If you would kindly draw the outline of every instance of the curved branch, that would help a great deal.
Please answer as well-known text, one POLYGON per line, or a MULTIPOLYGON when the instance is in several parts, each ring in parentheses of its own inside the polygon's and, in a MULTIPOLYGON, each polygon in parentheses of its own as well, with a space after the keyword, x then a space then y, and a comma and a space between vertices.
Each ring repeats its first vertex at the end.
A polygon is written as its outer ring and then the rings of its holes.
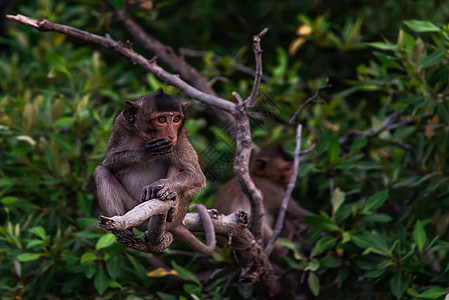
POLYGON ((253 37, 253 46, 256 62, 256 73, 253 88, 251 94, 245 101, 235 92, 231 93, 238 101, 234 114, 236 121, 236 154, 233 168, 237 179, 240 184, 243 191, 249 198, 251 205, 251 214, 250 229, 259 245, 263 245, 262 232, 263 217, 264 215, 263 196, 260 190, 257 189, 249 173, 249 164, 251 153, 251 146, 252 142, 250 125, 249 120, 249 110, 257 96, 262 75, 262 60, 261 58, 262 50, 260 46, 260 41, 269 29, 265 28, 258 35, 253 37))
POLYGON ((7 18, 12 19, 33 27, 42 31, 56 31, 82 40, 88 42, 94 43, 114 50, 130 60, 134 63, 139 65, 147 71, 153 74, 161 80, 176 87, 187 95, 204 103, 224 110, 231 113, 235 110, 235 104, 227 100, 203 92, 193 87, 181 79, 176 75, 170 73, 161 68, 155 63, 154 59, 150 60, 132 50, 129 44, 123 44, 122 42, 113 40, 109 35, 105 37, 97 35, 69 26, 51 22, 45 19, 39 20, 25 16, 20 15, 7 15, 7 18))
POLYGON ((155 215, 167 214, 167 213, 173 205, 175 201, 164 201, 157 199, 151 199, 136 206, 125 214, 121 216, 116 216, 108 217, 100 215, 99 220, 100 227, 110 230, 124 230, 135 227, 141 224, 147 220, 151 217, 155 215))
POLYGON ((269 28, 265 28, 258 34, 259 35, 253 36, 253 51, 255 56, 256 64, 256 69, 254 79, 254 83, 250 96, 248 100, 249 104, 249 107, 253 105, 256 99, 259 89, 261 80, 263 75, 262 66, 262 52, 263 52, 260 45, 261 38, 267 33, 268 29, 269 28))
MULTIPOLYGON (((115 10, 117 20, 123 24, 130 34, 136 38, 145 50, 157 56, 159 60, 168 66, 174 71, 179 73, 182 78, 193 85, 194 87, 203 92, 210 95, 217 96, 215 92, 211 87, 206 77, 202 76, 199 72, 178 55, 175 52, 172 48, 162 43, 150 35, 139 26, 125 11, 119 10, 115 10)), ((227 127, 234 122, 234 118, 231 114, 221 111, 216 111, 215 114, 219 119, 221 123, 227 127)))
POLYGON ((291 194, 294 188, 299 167, 301 150, 301 145, 302 125, 299 123, 296 130, 296 142, 293 169, 286 191, 284 195, 275 226, 273 233, 270 239, 265 248, 265 252, 267 256, 270 256, 277 238, 278 238, 283 227, 284 220, 287 209, 288 202, 290 199, 291 194))
MULTIPOLYGON (((218 215, 217 210, 209 210, 216 234, 223 236, 232 236, 231 243, 232 249, 236 251, 238 261, 242 268, 240 276, 240 281, 254 283, 260 280, 266 288, 271 297, 279 292, 279 282, 266 255, 264 255, 263 250, 258 244, 254 242, 254 235, 247 229, 248 219, 248 214, 244 211, 240 210, 228 215, 218 215)), ((187 213, 184 219, 183 223, 190 231, 204 231, 199 215, 194 213, 187 213)))

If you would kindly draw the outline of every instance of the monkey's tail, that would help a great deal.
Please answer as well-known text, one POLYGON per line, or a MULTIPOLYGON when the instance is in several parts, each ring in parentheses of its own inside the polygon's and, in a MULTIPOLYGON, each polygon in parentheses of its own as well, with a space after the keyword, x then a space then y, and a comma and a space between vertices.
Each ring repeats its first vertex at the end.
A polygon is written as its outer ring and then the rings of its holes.
POLYGON ((215 230, 210 216, 207 211, 204 205, 198 204, 194 204, 191 208, 197 210, 201 218, 205 234, 206 244, 201 241, 186 228, 181 225, 177 227, 172 231, 176 237, 182 242, 194 250, 207 254, 211 254, 214 250, 216 246, 215 230))

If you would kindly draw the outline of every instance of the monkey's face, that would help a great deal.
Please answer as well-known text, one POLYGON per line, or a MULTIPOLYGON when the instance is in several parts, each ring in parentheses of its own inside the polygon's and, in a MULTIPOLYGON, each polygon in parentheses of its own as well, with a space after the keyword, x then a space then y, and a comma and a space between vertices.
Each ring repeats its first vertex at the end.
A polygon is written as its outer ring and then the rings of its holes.
POLYGON ((286 189, 290 179, 293 169, 293 162, 283 160, 282 158, 275 158, 270 160, 266 168, 266 174, 267 178, 271 178, 274 182, 280 185, 285 189, 286 189))
POLYGON ((161 137, 170 140, 173 146, 176 145, 179 131, 182 126, 184 117, 183 113, 176 111, 171 112, 161 112, 154 114, 153 118, 150 119, 144 131, 146 136, 149 140, 161 137))

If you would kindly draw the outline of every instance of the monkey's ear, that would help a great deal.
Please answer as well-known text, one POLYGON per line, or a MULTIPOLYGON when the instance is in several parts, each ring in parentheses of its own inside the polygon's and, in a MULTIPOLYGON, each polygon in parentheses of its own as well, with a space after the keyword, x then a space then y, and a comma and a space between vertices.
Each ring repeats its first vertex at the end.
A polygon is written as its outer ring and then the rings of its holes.
POLYGON ((136 114, 140 107, 137 103, 129 101, 126 101, 124 110, 123 111, 123 115, 127 121, 132 122, 134 122, 136 119, 136 114))
POLYGON ((184 114, 188 105, 187 103, 184 103, 180 104, 180 105, 183 112, 184 114))
POLYGON ((254 163, 253 165, 253 169, 252 171, 257 175, 262 176, 266 175, 265 169, 267 164, 268 160, 267 158, 257 158, 254 163))
POLYGON ((161 88, 159 88, 156 92, 155 94, 158 95, 163 95, 164 93, 163 89, 161 88))

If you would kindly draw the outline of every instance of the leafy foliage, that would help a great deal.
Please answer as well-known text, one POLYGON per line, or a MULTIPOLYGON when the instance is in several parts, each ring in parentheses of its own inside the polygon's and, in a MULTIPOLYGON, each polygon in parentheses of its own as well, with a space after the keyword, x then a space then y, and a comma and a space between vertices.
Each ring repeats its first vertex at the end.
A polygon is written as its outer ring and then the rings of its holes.
MULTIPOLYGON (((158 10, 146 11, 144 7, 126 4, 133 15, 152 34, 168 45, 210 51, 202 59, 186 58, 210 79, 218 75, 226 76, 230 81, 215 83, 214 88, 226 99, 234 89, 243 95, 251 93, 252 78, 237 71, 238 64, 253 64, 248 37, 265 25, 271 30, 263 41, 265 73, 270 77, 262 86, 252 122, 253 138, 262 148, 279 142, 291 153, 294 147, 294 132, 284 125, 301 103, 330 77, 334 88, 323 93, 324 103, 311 104, 299 117, 304 124, 303 147, 316 146, 301 163, 295 195, 302 205, 319 215, 307 218, 311 228, 303 237, 311 246, 310 250, 284 238, 281 242, 291 249, 291 254, 276 262, 283 268, 292 268, 291 279, 301 283, 302 293, 325 299, 344 298, 413 298, 436 299, 447 294, 449 272, 448 245, 449 196, 447 150, 449 146, 448 58, 449 28, 439 23, 447 19, 448 4, 444 1, 416 1, 413 11, 400 2, 382 1, 376 5, 351 1, 327 5, 285 1, 281 6, 268 1, 250 2, 158 1, 158 10), (216 60, 214 54, 236 54, 216 60), (383 12, 382 17, 372 17, 375 12, 383 12)), ((55 33, 42 33, 13 22, 8 24, 7 37, 0 40, 5 49, 0 52, 0 250, 0 292, 4 299, 43 298, 78 298, 183 299, 189 297, 196 299, 246 299, 263 296, 254 288, 235 279, 236 267, 229 247, 218 248, 212 257, 181 256, 185 252, 168 251, 159 258, 168 268, 154 267, 147 262, 156 258, 122 247, 111 235, 98 228, 93 170, 102 160, 113 119, 126 99, 136 98, 161 86, 170 93, 182 97, 173 87, 168 87, 111 51, 84 44, 55 33)), ((232 175, 233 142, 206 107, 192 103, 186 125, 210 182, 197 200, 209 205, 218 186, 232 175)), ((11 4, 7 11, 42 18, 127 40, 129 36, 114 20, 103 2, 40 0, 33 4, 23 1, 11 4)), ((120 10, 126 1, 108 1, 120 10)), ((176 243, 173 249, 184 249, 176 243)))

